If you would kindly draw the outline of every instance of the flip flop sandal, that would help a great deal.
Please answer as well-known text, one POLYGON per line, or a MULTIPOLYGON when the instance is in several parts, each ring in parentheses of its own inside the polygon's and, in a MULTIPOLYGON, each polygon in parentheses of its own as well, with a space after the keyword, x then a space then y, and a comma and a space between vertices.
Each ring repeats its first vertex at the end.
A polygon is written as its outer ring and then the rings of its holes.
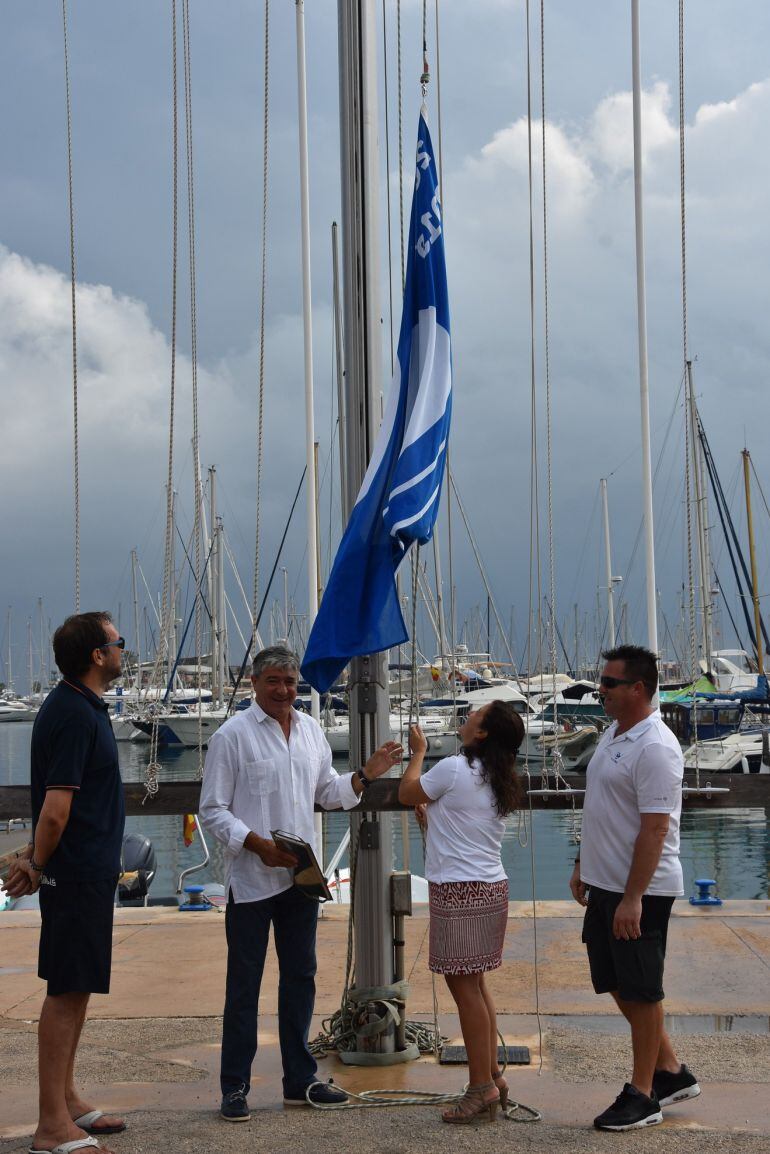
POLYGON ((82 1138, 62 1143, 58 1145, 51 1150, 41 1150, 34 1147, 29 1147, 28 1154, 72 1154, 76 1151, 87 1149, 101 1149, 97 1140, 92 1137, 82 1138))
POLYGON ((101 1118, 105 1117, 104 1111, 98 1110, 94 1110, 74 1119, 74 1124, 78 1126, 90 1135, 101 1136, 112 1135, 123 1132, 126 1128, 126 1124, 122 1122, 117 1125, 111 1125, 103 1127, 96 1127, 94 1124, 101 1118))

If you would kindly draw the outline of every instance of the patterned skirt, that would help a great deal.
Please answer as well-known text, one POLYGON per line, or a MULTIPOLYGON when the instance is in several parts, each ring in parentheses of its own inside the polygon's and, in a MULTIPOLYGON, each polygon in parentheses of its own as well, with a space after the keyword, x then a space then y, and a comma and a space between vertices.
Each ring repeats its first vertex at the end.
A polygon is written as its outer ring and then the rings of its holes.
POLYGON ((493 883, 469 881, 442 883, 429 883, 430 930, 429 937, 429 969, 434 973, 462 975, 486 972, 500 968, 508 915, 508 881, 503 880, 493 883))

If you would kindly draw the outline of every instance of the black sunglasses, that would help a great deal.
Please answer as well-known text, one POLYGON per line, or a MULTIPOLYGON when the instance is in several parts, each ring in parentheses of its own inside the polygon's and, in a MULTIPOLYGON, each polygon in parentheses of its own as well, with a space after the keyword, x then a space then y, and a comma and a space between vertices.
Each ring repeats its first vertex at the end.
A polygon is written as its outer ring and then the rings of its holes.
POLYGON ((117 647, 121 650, 125 650, 126 640, 122 637, 117 638, 117 639, 107 643, 106 643, 98 648, 102 649, 106 649, 110 647, 117 647))
POLYGON ((637 680, 624 679, 607 676, 601 676, 599 680, 600 686, 611 689, 621 685, 633 685, 637 683, 637 680))

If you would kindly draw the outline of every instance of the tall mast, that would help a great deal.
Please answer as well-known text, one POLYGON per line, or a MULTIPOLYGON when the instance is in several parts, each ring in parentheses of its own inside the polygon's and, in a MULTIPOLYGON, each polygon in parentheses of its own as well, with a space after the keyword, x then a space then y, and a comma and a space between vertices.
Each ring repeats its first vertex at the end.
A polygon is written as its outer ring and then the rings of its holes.
POLYGON ((211 547, 209 556, 210 594, 209 604, 211 627, 211 635, 210 658, 212 701, 217 706, 221 704, 222 690, 218 677, 219 663, 219 634, 220 626, 218 614, 219 604, 219 584, 220 542, 217 530, 216 481, 216 466, 210 466, 208 470, 209 490, 209 519, 211 530, 211 547))
POLYGON ((176 609, 176 599, 177 595, 175 561, 176 519, 176 491, 172 489, 171 498, 171 523, 170 546, 168 562, 169 566, 168 582, 169 588, 168 606, 169 618, 167 629, 167 684, 172 675, 177 656, 176 609))
POLYGON ((764 676, 764 661, 762 640, 761 619, 758 589, 757 572, 751 504, 750 481, 750 452, 745 448, 742 452, 744 471, 744 479, 750 559, 752 588, 752 595, 754 611, 756 644, 757 668, 759 676, 764 676))
POLYGON ((46 658, 44 638, 45 634, 44 625, 43 598, 39 596, 38 601, 39 624, 40 630, 40 678, 41 696, 44 690, 46 684, 45 667, 46 658))
POLYGON ((33 692, 33 662, 32 639, 32 620, 30 616, 27 623, 28 674, 28 692, 31 696, 33 692))
POLYGON ((698 426, 697 411, 692 378, 692 363, 689 359, 686 363, 687 377, 688 411, 691 433, 692 463, 695 491, 696 522, 698 539, 698 554, 701 595, 703 632, 702 637, 703 655, 707 676, 711 673, 713 647, 712 634, 712 616, 710 566, 710 559, 708 554, 702 450, 697 430, 698 426))
POLYGON ((137 584, 137 553, 135 547, 131 552, 132 593, 134 620, 134 628, 136 659, 136 688, 138 692, 141 688, 141 644, 137 584))
POLYGON ((613 578, 612 571, 607 490, 607 479, 601 478, 600 484, 602 499, 605 551, 605 569, 607 600, 608 626, 608 643, 610 648, 614 647, 615 641, 614 596, 613 587, 617 579, 613 578))
MULTIPOLYGON (((317 503, 313 378, 313 339, 312 332, 309 191, 306 71, 304 18, 304 0, 296 0, 296 18, 300 182, 302 257, 304 373, 305 391, 307 550, 308 602, 308 633, 315 620, 318 610, 317 503)), ((316 814, 314 824, 319 861, 322 867, 323 831, 321 814, 316 814)), ((311 715, 316 721, 320 721, 320 700, 316 690, 311 688, 311 715)))
POLYGON ((12 695, 13 691, 12 658, 11 653, 11 629, 12 607, 8 605, 6 623, 7 645, 7 660, 6 669, 7 679, 6 692, 12 695))
MULTIPOLYGON (((644 230, 642 180, 641 83, 639 0, 632 0, 632 50, 634 177, 638 339, 641 421, 643 508, 646 570, 646 595, 648 647, 653 653, 658 654, 652 486, 647 339, 645 268, 644 255, 644 230)), ((657 694, 654 700, 657 705, 657 694)))
MULTIPOLYGON (((344 325, 347 419, 345 517, 349 517, 363 480, 379 426, 382 367, 377 193, 380 187, 376 66, 376 21, 374 0, 338 0, 340 84, 344 325)), ((354 836, 363 829, 357 860, 355 903, 356 982, 363 987, 390 985, 394 972, 393 936, 388 882, 392 867, 392 818, 387 812, 352 818, 354 836)), ((356 658, 350 664, 350 768, 358 768, 388 735, 387 652, 356 658)), ((391 1027, 373 1043, 360 1041, 358 1046, 394 1051, 394 1033, 391 1027)))
MULTIPOLYGON (((749 541, 753 603, 754 609, 757 665, 758 677, 764 677, 765 672, 764 665, 763 640, 757 574, 757 570, 752 518, 749 469, 750 463, 750 455, 748 449, 742 451, 744 470, 744 477, 747 517, 747 529, 749 541)), ((766 729, 762 730, 762 757, 761 761, 763 772, 770 766, 770 738, 766 729)))

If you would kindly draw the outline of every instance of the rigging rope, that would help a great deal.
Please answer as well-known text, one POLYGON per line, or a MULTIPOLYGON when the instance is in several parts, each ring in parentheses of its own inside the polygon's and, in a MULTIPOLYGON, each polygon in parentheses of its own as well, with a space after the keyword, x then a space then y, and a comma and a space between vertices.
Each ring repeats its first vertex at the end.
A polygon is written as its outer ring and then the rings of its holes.
POLYGON ((71 302, 73 402, 74 472, 74 578, 75 612, 80 613, 80 524, 78 378, 77 345, 75 227, 73 185, 72 138, 72 117, 69 70, 69 45, 67 19, 67 0, 62 0, 63 39, 64 57, 67 137, 69 230, 71 302))

